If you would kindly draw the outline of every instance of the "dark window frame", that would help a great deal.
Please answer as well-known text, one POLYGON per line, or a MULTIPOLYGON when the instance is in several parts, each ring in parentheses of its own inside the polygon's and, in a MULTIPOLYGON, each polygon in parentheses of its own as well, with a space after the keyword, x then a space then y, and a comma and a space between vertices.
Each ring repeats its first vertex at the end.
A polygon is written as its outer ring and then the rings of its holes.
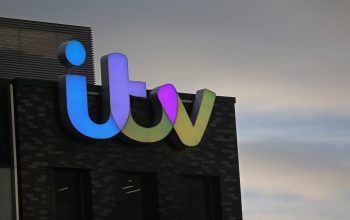
POLYGON ((91 171, 90 169, 78 168, 56 167, 50 167, 53 173, 53 184, 52 182, 53 187, 54 201, 54 207, 56 215, 56 219, 57 217, 57 200, 56 196, 57 196, 56 173, 57 172, 71 172, 77 174, 78 174, 79 182, 79 207, 78 214, 79 218, 76 220, 93 220, 93 212, 92 199, 91 176, 91 171))
POLYGON ((201 179, 205 182, 204 183, 206 190, 205 199, 206 197, 206 204, 205 204, 207 212, 207 218, 202 220, 222 220, 222 209, 221 188, 222 190, 220 176, 206 175, 183 174, 182 176, 184 191, 185 189, 185 195, 186 213, 186 218, 188 219, 190 218, 188 212, 190 212, 187 207, 191 207, 189 205, 190 201, 189 196, 187 185, 189 183, 185 180, 193 179, 197 179, 195 180, 201 179))
POLYGON ((142 194, 143 211, 144 217, 143 215, 143 220, 159 220, 159 197, 158 176, 156 172, 131 171, 120 170, 116 170, 115 173, 118 175, 126 175, 139 176, 141 180, 141 185, 143 188, 143 196, 142 194))
POLYGON ((13 166, 13 158, 12 127, 12 120, 11 122, 12 117, 11 100, 10 83, 6 82, 0 82, 0 90, 5 90, 0 92, 0 103, 1 104, 0 109, 0 123, 5 123, 5 125, 0 125, 0 167, 3 168, 12 168, 13 166), (5 94, 1 94, 3 92, 5 94), (4 104, 6 105, 1 105, 4 104))

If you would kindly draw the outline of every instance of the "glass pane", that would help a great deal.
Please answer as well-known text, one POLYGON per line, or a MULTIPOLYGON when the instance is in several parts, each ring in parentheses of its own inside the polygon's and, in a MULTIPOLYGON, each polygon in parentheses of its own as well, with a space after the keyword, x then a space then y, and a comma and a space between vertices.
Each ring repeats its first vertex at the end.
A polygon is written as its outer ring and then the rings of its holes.
POLYGON ((11 220, 13 219, 12 212, 12 197, 11 178, 11 172, 10 168, 0 168, 0 215, 0 219, 3 220, 11 220))
POLYGON ((1 105, 0 112, 0 166, 3 167, 10 167, 11 158, 10 135, 10 127, 9 120, 10 116, 9 111, 9 97, 8 88, 4 87, 0 87, 0 107, 1 105))
POLYGON ((89 197, 87 195, 91 192, 87 192, 89 182, 89 178, 86 177, 87 173, 83 171, 65 169, 63 170, 55 170, 55 182, 56 204, 56 220, 85 220, 89 218, 89 213, 87 213, 89 201, 89 197))
POLYGON ((118 196, 120 199, 120 209, 118 215, 118 219, 125 220, 154 220, 158 219, 158 211, 157 200, 158 202, 157 192, 156 175, 151 173, 119 173, 120 184, 117 185, 120 187, 118 196))
POLYGON ((201 219, 205 220, 208 219, 208 210, 207 203, 208 205, 207 196, 207 192, 205 180, 204 178, 196 178, 188 177, 186 181, 187 192, 188 204, 188 219, 201 219))
POLYGON ((141 177, 139 176, 128 174, 130 175, 124 174, 122 191, 124 198, 124 208, 123 212, 124 212, 123 216, 125 219, 134 220, 143 220, 144 213, 143 212, 143 193, 141 183, 141 177))
POLYGON ((187 193, 187 214, 188 220, 196 219, 211 220, 217 220, 221 219, 221 215, 220 186, 218 177, 198 176, 186 176, 185 178, 187 193))

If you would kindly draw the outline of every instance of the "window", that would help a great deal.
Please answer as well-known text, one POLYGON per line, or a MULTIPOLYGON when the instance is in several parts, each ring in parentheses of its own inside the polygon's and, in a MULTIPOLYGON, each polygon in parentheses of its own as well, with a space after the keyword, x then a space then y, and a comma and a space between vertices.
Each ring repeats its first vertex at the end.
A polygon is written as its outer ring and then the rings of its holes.
POLYGON ((220 182, 219 177, 199 176, 184 176, 187 195, 187 201, 186 205, 187 209, 187 219, 190 220, 196 219, 207 220, 218 220, 222 219, 221 215, 220 182))
POLYGON ((121 209, 118 214, 118 219, 125 220, 154 220, 158 219, 158 204, 157 187, 157 183, 156 174, 152 173, 125 172, 124 172, 118 172, 119 186, 118 192, 118 196, 120 203, 121 209))
POLYGON ((55 169, 55 184, 56 206, 56 220, 91 220, 92 218, 91 199, 90 174, 87 170, 65 169, 55 169))
POLYGON ((0 86, 0 167, 11 167, 11 152, 10 139, 11 135, 10 130, 10 108, 9 91, 8 87, 2 86, 0 86))
POLYGON ((10 110, 10 98, 9 87, 1 84, 0 89, 0 220, 10 220, 14 219, 13 204, 13 196, 12 183, 12 158, 12 147, 10 139, 11 139, 10 122, 11 117, 10 110))

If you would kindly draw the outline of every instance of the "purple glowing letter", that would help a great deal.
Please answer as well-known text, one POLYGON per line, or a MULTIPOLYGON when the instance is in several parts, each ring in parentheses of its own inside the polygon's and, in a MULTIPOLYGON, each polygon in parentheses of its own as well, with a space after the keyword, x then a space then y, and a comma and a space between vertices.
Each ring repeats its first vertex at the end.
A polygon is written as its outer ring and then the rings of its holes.
POLYGON ((162 85, 158 90, 157 95, 160 102, 171 123, 174 125, 176 120, 178 108, 178 104, 177 93, 175 87, 171 84, 164 84, 166 85, 162 85))
POLYGON ((129 116, 130 112, 130 95, 138 97, 146 97, 146 84, 143 82, 129 81, 128 68, 128 61, 126 56, 122 54, 118 53, 112 53, 105 57, 107 64, 103 62, 103 65, 108 65, 101 67, 107 72, 109 84, 110 100, 110 107, 112 115, 117 125, 120 129, 124 128, 129 116))

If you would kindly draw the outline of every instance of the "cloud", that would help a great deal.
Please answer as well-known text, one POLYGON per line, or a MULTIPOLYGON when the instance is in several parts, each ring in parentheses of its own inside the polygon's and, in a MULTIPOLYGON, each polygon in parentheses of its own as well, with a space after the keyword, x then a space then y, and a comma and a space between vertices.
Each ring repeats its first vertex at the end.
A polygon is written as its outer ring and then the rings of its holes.
POLYGON ((257 113, 245 115, 238 124, 238 132, 241 180, 244 218, 248 220, 275 219, 297 219, 306 220, 315 219, 319 220, 328 219, 349 219, 348 206, 350 202, 350 177, 349 173, 350 165, 348 157, 350 153, 350 140, 347 136, 350 132, 349 117, 330 115, 322 115, 297 117, 285 114, 266 115, 257 113))
POLYGON ((350 192, 350 185, 346 184, 350 181, 350 176, 348 175, 349 165, 347 155, 350 155, 350 139, 348 135, 350 132, 350 117, 345 117, 330 115, 322 115, 310 117, 296 117, 285 115, 268 115, 264 114, 250 115, 241 118, 237 126, 242 177, 242 185, 249 186, 258 183, 262 190, 280 190, 283 192, 292 192, 300 195, 306 198, 328 198, 334 196, 338 196, 349 190, 350 192), (271 179, 274 175, 276 184, 272 184, 271 179), (249 173, 244 176, 244 172, 249 173))
MULTIPOLYGON (((243 142, 240 146, 240 165, 244 219, 250 220, 273 219, 298 219, 303 220, 350 219, 350 214, 348 211, 350 200, 349 196, 350 187, 349 167, 344 166, 336 160, 322 159, 326 157, 317 152, 313 156, 307 155, 307 156, 285 150, 278 150, 278 148, 267 149, 260 143, 252 150, 241 150, 247 147, 243 142)), ((345 154, 350 155, 347 150, 345 154)))
MULTIPOLYGON (((258 142, 253 144, 253 147, 247 143, 241 143, 240 148, 241 176, 242 186, 244 187, 257 189, 261 192, 268 194, 281 193, 290 193, 308 199, 324 200, 333 199, 337 199, 346 193, 350 191, 350 176, 348 175, 349 169, 336 158, 328 157, 321 152, 325 149, 314 150, 307 152, 308 144, 304 146, 295 146, 300 149, 286 148, 285 146, 287 143, 272 139, 269 143, 264 143, 258 142), (303 151, 299 148, 304 148, 303 151)), ((349 154, 350 150, 343 150, 344 153, 349 154)))
POLYGON ((151 0, 146 2, 134 1, 106 1, 102 4, 92 1, 88 1, 81 4, 77 1, 53 3, 41 0, 36 2, 39 7, 31 7, 33 3, 14 1, 4 3, 0 11, 6 16, 91 26, 94 33, 96 72, 96 79, 100 84, 99 57, 114 51, 122 52, 129 56, 130 66, 130 75, 132 79, 146 81, 149 89, 170 81, 175 84, 179 91, 194 93, 197 89, 206 87, 216 91, 218 95, 237 96, 238 106, 245 111, 255 110, 264 112, 285 111, 290 113, 311 114, 315 112, 349 114, 350 104, 349 74, 350 28, 348 24, 350 17, 348 10, 350 6, 349 1, 339 0, 243 0, 229 1, 225 0, 213 1, 206 0, 174 1, 165 1, 151 0), (66 5, 76 12, 71 14, 66 5))
POLYGON ((284 219, 317 220, 327 220, 331 219, 344 220, 349 219, 350 215, 348 211, 348 205, 350 201, 349 199, 339 200, 309 200, 292 196, 292 199, 279 199, 285 195, 270 195, 262 194, 249 198, 244 192, 243 209, 244 211, 243 218, 249 220, 279 220, 284 219))

